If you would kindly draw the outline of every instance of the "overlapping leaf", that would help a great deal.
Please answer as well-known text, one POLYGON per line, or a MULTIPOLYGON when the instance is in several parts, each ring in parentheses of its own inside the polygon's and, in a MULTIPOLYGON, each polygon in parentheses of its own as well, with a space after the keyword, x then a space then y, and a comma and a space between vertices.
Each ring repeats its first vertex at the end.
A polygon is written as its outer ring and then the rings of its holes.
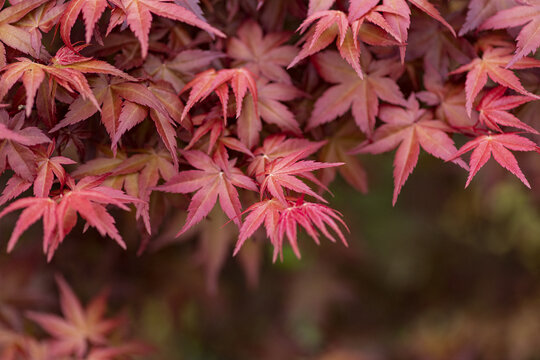
POLYGON ((291 78, 283 68, 289 64, 295 56, 297 52, 295 47, 288 45, 283 45, 291 36, 287 33, 271 33, 264 36, 262 30, 258 24, 253 21, 248 21, 241 26, 237 31, 237 38, 231 38, 228 44, 227 51, 229 56, 236 60, 232 65, 237 66, 244 67, 250 71, 257 77, 261 74, 269 80, 280 82, 291 83, 291 78))
POLYGON ((497 87, 486 93, 479 103, 477 109, 479 112, 479 121, 491 129, 496 131, 503 132, 499 126, 500 125, 513 127, 525 130, 535 134, 539 134, 536 130, 530 126, 524 123, 508 111, 532 100, 530 97, 524 96, 503 96, 507 89, 504 87, 497 87))
POLYGON ((479 28, 482 29, 496 29, 511 28, 524 25, 517 37, 517 47, 514 55, 507 65, 507 67, 511 67, 522 58, 532 52, 534 53, 540 46, 540 0, 524 0, 518 1, 521 5, 502 10, 482 23, 479 28))
POLYGON ((208 97, 212 92, 216 92, 222 105, 223 115, 225 122, 227 118, 227 111, 229 96, 229 83, 231 87, 236 101, 236 118, 240 117, 242 110, 242 105, 249 89, 253 106, 253 110, 258 115, 258 99, 257 86, 254 78, 250 71, 242 68, 243 69, 225 69, 217 71, 214 69, 210 69, 199 74, 183 88, 182 93, 190 89, 190 94, 187 102, 182 114, 182 120, 186 117, 191 108, 197 103, 208 97))
MULTIPOLYGON (((431 112, 420 108, 418 102, 413 93, 408 101, 406 110, 400 107, 387 105, 381 107, 379 117, 386 123, 375 131, 372 142, 363 142, 352 153, 368 153, 377 154, 389 151, 397 147, 394 163, 394 183, 393 204, 394 206, 402 187, 417 164, 420 147, 435 157, 448 161, 454 156, 457 150, 452 139, 445 133, 453 131, 448 126, 439 120, 433 120, 431 112)), ((467 168, 462 160, 456 158, 455 162, 462 167, 467 168)))
POLYGON ((406 103, 398 86, 392 76, 399 72, 399 63, 392 59, 388 59, 377 61, 372 58, 368 51, 364 51, 362 57, 366 73, 363 79, 357 77, 352 70, 339 56, 336 52, 328 51, 314 57, 319 74, 328 82, 336 84, 328 89, 315 103, 314 109, 308 124, 310 129, 333 120, 351 109, 354 118, 359 128, 369 136, 373 131, 375 124, 375 118, 379 110, 379 99, 393 104, 402 105, 406 103))
POLYGON ((177 146, 176 139, 175 122, 189 126, 189 120, 181 120, 181 113, 183 106, 177 96, 166 87, 156 86, 147 87, 138 83, 114 80, 108 83, 104 78, 97 78, 92 80, 93 95, 97 101, 98 108, 85 98, 77 98, 70 106, 69 110, 64 119, 50 130, 54 132, 66 126, 74 124, 87 119, 96 113, 101 109, 101 121, 105 127, 112 141, 111 147, 115 151, 122 135, 146 118, 149 114, 165 146, 171 154, 175 163, 177 162, 176 150, 177 146))
POLYGON ((538 151, 538 146, 530 140, 524 137, 515 134, 507 133, 505 134, 491 134, 480 136, 462 146, 455 154, 452 158, 456 158, 472 150, 474 151, 471 156, 469 165, 470 169, 469 175, 465 187, 469 185, 472 179, 492 156, 500 165, 512 173, 517 177, 530 189, 530 185, 521 170, 514 156, 510 150, 517 151, 538 151))
POLYGON ((461 66, 449 74, 459 74, 468 71, 465 85, 466 97, 466 107, 468 115, 471 115, 474 100, 487 82, 488 78, 501 85, 514 90, 521 94, 537 98, 537 96, 527 91, 522 85, 519 79, 510 69, 524 69, 540 67, 540 61, 532 58, 523 58, 512 63, 512 65, 505 68, 512 59, 511 48, 505 47, 488 47, 484 52, 481 57, 475 59, 468 64, 461 66))
POLYGON ((303 227, 310 237, 319 245, 319 231, 332 241, 335 242, 335 237, 329 232, 328 226, 338 236, 345 245, 348 245, 338 224, 340 224, 347 229, 345 224, 337 213, 332 209, 324 205, 315 203, 307 202, 302 199, 291 199, 284 203, 280 200, 275 199, 267 199, 251 206, 244 212, 249 213, 246 218, 240 230, 238 241, 235 247, 234 254, 238 252, 245 242, 260 226, 264 224, 267 235, 274 247, 273 260, 277 259, 278 255, 282 255, 283 243, 285 234, 297 258, 301 257, 297 241, 297 225, 303 227))
POLYGON ((36 159, 34 154, 28 147, 49 142, 51 140, 36 127, 23 127, 24 123, 24 114, 21 112, 11 118, 5 110, 0 110, 0 173, 4 172, 8 165, 19 177, 29 182, 33 181, 36 174, 36 159))
POLYGON ((0 67, 6 66, 6 50, 4 44, 10 47, 18 50, 24 53, 32 55, 37 57, 38 55, 34 48, 31 33, 12 24, 20 20, 30 12, 40 6, 49 1, 50 0, 25 0, 4 9, 0 12, 0 67))
POLYGON ((101 177, 86 177, 77 183, 68 177, 66 181, 67 188, 55 197, 28 197, 17 200, 6 207, 0 214, 0 218, 15 210, 24 209, 16 223, 8 243, 8 251, 12 250, 22 233, 38 220, 43 217, 43 248, 50 261, 59 244, 77 223, 77 213, 85 220, 89 226, 95 227, 102 236, 108 236, 114 239, 124 249, 126 246, 114 224, 115 220, 107 211, 105 207, 108 203, 114 205, 124 210, 130 210, 125 204, 141 202, 139 200, 120 191, 101 185, 107 176, 101 177))
POLYGON ((147 57, 148 49, 148 40, 152 19, 152 14, 183 22, 202 29, 210 33, 222 37, 226 37, 223 33, 202 20, 187 8, 178 5, 169 0, 111 0, 111 2, 117 6, 116 11, 110 21, 108 33, 117 25, 125 21, 141 43, 141 53, 143 58, 147 57))
POLYGON ((239 217, 241 213, 241 205, 236 187, 242 188, 254 191, 258 191, 256 184, 252 179, 244 175, 241 170, 234 166, 235 161, 228 160, 222 153, 216 152, 212 158, 199 150, 183 151, 182 156, 197 170, 181 171, 164 184, 155 188, 156 190, 175 193, 186 193, 197 192, 192 198, 188 210, 188 216, 185 224, 176 236, 178 236, 199 222, 211 211, 219 197, 221 207, 228 217, 239 226, 239 217))

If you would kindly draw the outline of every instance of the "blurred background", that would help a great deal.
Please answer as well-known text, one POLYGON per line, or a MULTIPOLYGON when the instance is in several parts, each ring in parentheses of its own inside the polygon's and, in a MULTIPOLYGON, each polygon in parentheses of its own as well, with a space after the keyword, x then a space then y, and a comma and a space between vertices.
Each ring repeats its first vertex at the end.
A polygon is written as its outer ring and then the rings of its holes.
MULTIPOLYGON (((286 247, 283 262, 271 263, 271 248, 262 237, 252 239, 236 258, 231 257, 236 231, 233 224, 224 225, 223 216, 217 211, 190 234, 175 240, 164 230, 162 235, 151 240, 146 252, 137 257, 138 237, 132 214, 115 213, 121 233, 128 239, 128 250, 124 251, 109 239, 102 239, 92 228, 83 234, 81 222, 61 246, 49 265, 41 252, 41 226, 33 226, 11 254, 0 253, 0 324, 24 327, 24 311, 37 310, 59 313, 58 293, 54 283, 54 273, 62 273, 85 304, 106 286, 110 289, 109 312, 128 316, 130 335, 154 346, 158 350, 147 359, 319 359, 323 360, 384 359, 540 359, 540 214, 538 210, 539 193, 527 189, 514 177, 491 160, 468 188, 463 190, 467 173, 453 164, 447 164, 421 153, 419 165, 405 186, 395 208, 391 207, 393 153, 384 155, 361 158, 370 176, 370 190, 367 196, 353 190, 339 178, 332 186, 331 206, 342 211, 351 231, 348 247, 325 240, 318 246, 303 234, 299 240, 303 258, 299 260, 286 247)), ((540 172, 534 154, 518 157, 534 189, 540 187, 540 172)), ((0 245, 4 248, 16 215, 2 219, 0 245)), ((166 222, 174 235, 183 220, 174 214, 166 222)))

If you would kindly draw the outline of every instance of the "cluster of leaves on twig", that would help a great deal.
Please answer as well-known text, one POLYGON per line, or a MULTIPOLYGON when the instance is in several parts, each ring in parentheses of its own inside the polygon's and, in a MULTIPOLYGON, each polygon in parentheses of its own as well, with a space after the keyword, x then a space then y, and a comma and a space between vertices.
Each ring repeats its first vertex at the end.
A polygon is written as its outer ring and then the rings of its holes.
POLYGON ((402 188, 417 163, 420 149, 442 160, 456 164, 469 171, 468 184, 490 157, 531 187, 511 151, 538 151, 536 143, 524 135, 537 133, 528 119, 517 118, 516 108, 540 98, 514 70, 527 70, 533 80, 540 60, 528 56, 540 47, 540 2, 536 0, 476 0, 433 3, 427 0, 258 0, 209 1, 185 0, 10 0, 0 12, 0 97, 4 103, 0 116, 0 170, 9 174, 0 201, 1 205, 13 200, 0 215, 22 209, 7 246, 10 251, 27 228, 42 218, 44 251, 50 259, 81 216, 88 226, 126 246, 107 205, 129 211, 131 205, 142 234, 141 251, 153 235, 161 233, 167 213, 188 212, 178 237, 206 218, 217 204, 240 231, 234 253, 263 226, 277 259, 287 239, 298 258, 297 230, 301 228, 318 243, 320 236, 345 243, 343 219, 322 196, 338 171, 356 190, 367 192, 367 176, 354 154, 365 153, 377 154, 397 149, 394 162, 394 205, 402 188), (458 150, 453 139, 459 133, 471 139, 458 150), (190 198, 187 207, 178 198, 165 193, 185 194, 190 198), (501 28, 521 28, 515 40, 501 28), (473 150, 468 166, 460 157, 473 150))

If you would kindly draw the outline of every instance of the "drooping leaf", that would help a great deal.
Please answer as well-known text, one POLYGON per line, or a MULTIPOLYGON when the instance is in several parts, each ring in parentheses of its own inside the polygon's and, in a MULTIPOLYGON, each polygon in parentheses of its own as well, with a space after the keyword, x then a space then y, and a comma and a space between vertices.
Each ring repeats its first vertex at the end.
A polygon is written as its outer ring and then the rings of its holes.
POLYGON ((24 114, 21 112, 10 118, 8 114, 5 110, 0 110, 0 174, 6 170, 7 165, 20 177, 27 181, 32 182, 36 174, 36 159, 34 154, 28 147, 49 142, 51 140, 36 127, 27 127, 23 128, 24 122, 24 114))
MULTIPOLYGON (((453 130, 440 120, 433 120, 431 113, 425 109, 421 109, 413 93, 409 98, 406 110, 400 107, 388 105, 382 106, 379 112, 379 117, 386 123, 375 130, 372 142, 366 141, 352 151, 354 153, 368 153, 377 154, 389 151, 398 147, 394 161, 394 190, 392 203, 395 204, 402 187, 417 164, 420 147, 435 157, 448 161, 453 157, 457 150, 451 138, 446 134, 453 130)), ((467 167, 460 158, 453 161, 466 169, 467 167)))
POLYGON ((94 30, 96 24, 107 7, 107 0, 72 0, 68 2, 66 10, 64 11, 60 20, 60 34, 64 43, 69 47, 72 47, 70 35, 72 29, 80 13, 82 13, 86 29, 85 34, 85 39, 86 43, 90 43, 94 30))
POLYGON ((222 105, 224 120, 227 120, 227 108, 229 95, 228 84, 230 84, 236 101, 236 118, 240 117, 244 98, 249 90, 253 103, 255 113, 258 113, 258 101, 257 86, 254 78, 250 71, 246 69, 225 69, 218 71, 214 69, 210 69, 199 74, 181 90, 182 93, 191 89, 188 100, 182 114, 182 120, 186 117, 191 108, 198 102, 203 100, 215 91, 219 98, 222 105))
POLYGON ((507 47, 501 47, 495 48, 489 47, 484 52, 481 58, 477 58, 468 64, 464 65, 453 71, 449 74, 459 74, 468 71, 467 75, 465 88, 466 94, 466 107, 468 115, 471 116, 472 107, 475 99, 487 82, 488 77, 495 82, 505 87, 510 88, 524 95, 539 99, 539 97, 527 91, 522 85, 519 79, 510 69, 522 69, 540 67, 540 60, 529 58, 523 58, 515 62, 507 68, 505 68, 512 59, 511 53, 511 49, 507 47))
POLYGON ((509 126, 525 130, 534 134, 539 134, 536 130, 530 126, 524 123, 508 111, 516 107, 524 104, 532 100, 530 97, 524 96, 503 96, 506 91, 506 87, 497 87, 486 93, 479 103, 477 109, 479 112, 479 121, 491 129, 496 131, 503 132, 498 125, 509 126))
POLYGON ((69 176, 66 180, 67 189, 54 197, 30 197, 17 200, 6 207, 0 214, 0 218, 13 211, 20 209, 25 209, 20 216, 11 235, 8 245, 8 252, 14 247, 20 236, 26 229, 43 216, 43 248, 50 261, 59 245, 76 224, 76 214, 79 213, 82 218, 86 220, 88 225, 96 228, 102 236, 109 236, 125 249, 126 246, 116 228, 114 219, 107 211, 104 205, 111 204, 125 210, 130 210, 125 204, 141 202, 141 201, 122 192, 102 185, 106 176, 100 177, 85 177, 76 184, 69 176))
POLYGON ((530 185, 521 170, 514 156, 510 150, 517 151, 538 151, 538 146, 530 140, 524 137, 514 134, 506 133, 504 134, 491 134, 479 136, 475 139, 468 142, 459 149, 450 160, 458 157, 472 150, 474 151, 471 156, 469 165, 470 169, 468 178, 465 187, 469 185, 472 179, 492 156, 499 164, 517 177, 530 189, 530 185))
POLYGON ((255 21, 249 21, 240 26, 237 32, 237 38, 231 38, 228 43, 227 50, 229 56, 237 61, 232 64, 235 66, 244 67, 250 71, 256 76, 262 75, 269 80, 279 82, 291 83, 291 79, 289 75, 283 68, 291 62, 297 52, 295 47, 288 45, 283 45, 289 38, 289 34, 284 32, 280 33, 271 33, 264 36, 261 28, 255 21))
POLYGON ((357 125, 365 133, 370 137, 375 125, 375 118, 378 112, 380 99, 393 104, 402 105, 406 103, 402 94, 392 75, 399 71, 399 63, 391 59, 374 61, 368 51, 363 51, 363 60, 366 73, 363 79, 354 76, 354 72, 339 56, 336 52, 329 51, 315 56, 315 63, 319 73, 326 81, 336 84, 328 89, 315 103, 314 109, 308 124, 308 130, 333 120, 351 109, 357 125))
POLYGON ((148 49, 148 40, 152 19, 152 14, 183 22, 202 29, 210 33, 222 37, 226 37, 223 33, 199 18, 191 11, 187 8, 183 7, 171 2, 173 0, 115 0, 119 10, 119 19, 115 19, 115 23, 111 22, 108 31, 109 33, 116 25, 121 23, 125 20, 130 28, 140 41, 141 45, 141 53, 143 58, 147 57, 148 49))
POLYGON ((155 190, 176 193, 186 193, 197 192, 192 198, 188 210, 188 216, 186 222, 177 235, 178 237, 194 225, 201 221, 213 208, 218 198, 222 209, 233 222, 240 226, 241 206, 236 188, 239 187, 254 191, 258 190, 254 181, 242 173, 240 169, 234 166, 234 161, 222 158, 217 151, 213 158, 198 150, 191 150, 182 152, 183 157, 197 170, 182 171, 165 183, 155 188, 155 190))
POLYGON ((285 204, 281 201, 276 199, 267 199, 251 206, 244 212, 249 213, 246 218, 240 230, 238 241, 235 247, 234 254, 236 255, 247 239, 264 223, 267 235, 274 247, 273 260, 277 259, 278 255, 282 256, 283 242, 285 234, 297 258, 301 257, 297 241, 297 225, 303 227, 311 238, 319 245, 318 230, 334 243, 336 238, 328 231, 328 226, 338 236, 345 245, 348 245, 338 224, 340 224, 348 230, 345 224, 334 210, 325 205, 315 203, 307 202, 301 199, 290 199, 285 204))
POLYGON ((488 19, 480 25, 479 29, 499 29, 516 27, 524 25, 517 37, 517 46, 515 54, 507 64, 507 68, 511 68, 518 61, 532 52, 534 53, 540 46, 540 1, 536 0, 524 1, 518 2, 522 5, 502 10, 488 19))
POLYGON ((281 158, 278 158, 266 164, 265 171, 265 178, 261 185, 261 200, 267 190, 273 197, 285 204, 287 203, 285 191, 288 190, 301 194, 307 194, 323 202, 327 202, 320 195, 316 194, 313 190, 297 177, 306 178, 311 181, 320 184, 312 174, 313 171, 321 169, 343 165, 343 163, 322 163, 310 160, 299 160, 306 156, 306 150, 299 150, 281 158))

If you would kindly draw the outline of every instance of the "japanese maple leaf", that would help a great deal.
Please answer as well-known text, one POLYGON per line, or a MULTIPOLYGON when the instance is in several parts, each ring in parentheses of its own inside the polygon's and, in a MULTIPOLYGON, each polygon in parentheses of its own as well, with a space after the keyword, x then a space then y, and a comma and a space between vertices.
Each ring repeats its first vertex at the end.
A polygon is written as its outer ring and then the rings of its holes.
POLYGON ((312 155, 324 145, 326 141, 312 142, 306 139, 298 138, 288 138, 282 134, 265 137, 263 145, 254 151, 254 156, 251 160, 247 170, 248 175, 256 178, 259 183, 263 182, 265 178, 265 173, 266 165, 275 160, 298 152, 303 151, 305 157, 312 155))
POLYGON ((108 343, 107 336, 123 322, 121 318, 105 318, 106 304, 106 296, 104 292, 96 297, 84 308, 74 293, 65 280, 61 277, 57 275, 56 280, 60 293, 60 303, 63 316, 61 317, 53 314, 36 312, 28 312, 27 316, 33 321, 43 328, 53 338, 51 346, 58 355, 75 355, 78 357, 82 357, 86 355, 90 344, 95 345, 103 345, 108 343))
POLYGON ((175 166, 169 153, 165 151, 157 151, 153 149, 148 150, 128 157, 122 152, 118 152, 114 158, 112 153, 106 151, 107 157, 99 157, 79 166, 72 174, 76 178, 82 179, 87 176, 97 176, 106 174, 110 174, 104 182, 105 185, 118 190, 123 190, 129 195, 138 198, 144 202, 134 203, 137 210, 136 215, 137 219, 142 218, 144 224, 148 234, 152 234, 149 209, 148 203, 150 199, 151 190, 155 187, 160 179, 169 180, 176 174, 175 166))
POLYGON ((262 125, 261 118, 265 123, 276 125, 281 131, 299 136, 302 133, 293 113, 283 104, 279 101, 287 101, 301 96, 303 94, 292 85, 285 83, 269 83, 263 80, 257 82, 258 101, 256 105, 251 95, 247 95, 244 101, 242 113, 238 119, 238 123, 237 131, 239 139, 250 149, 258 144, 262 125))
POLYGON ((205 114, 195 117, 194 120, 198 126, 193 133, 190 141, 184 149, 189 150, 203 138, 206 134, 208 139, 208 144, 207 153, 210 154, 214 148, 219 138, 227 132, 225 125, 221 117, 218 109, 215 107, 211 111, 205 114))
POLYGON ((234 166, 235 162, 228 159, 219 152, 215 152, 213 158, 198 150, 182 151, 183 156, 196 170, 181 171, 164 184, 155 188, 155 190, 176 193, 188 193, 195 192, 188 208, 188 216, 184 225, 177 235, 178 237, 194 225, 201 221, 213 208, 218 198, 222 209, 233 222, 240 226, 239 218, 241 213, 241 207, 236 186, 253 191, 258 191, 257 186, 253 180, 243 174, 241 170, 234 166))
POLYGON ((496 131, 503 132, 498 125, 509 126, 525 130, 535 134, 539 134, 535 129, 519 120, 517 117, 507 111, 524 104, 532 100, 530 97, 524 96, 503 96, 506 91, 506 87, 497 87, 486 93, 479 103, 477 109, 479 112, 479 121, 491 129, 496 131))
POLYGON ((264 223, 268 237, 274 247, 273 262, 277 259, 278 254, 282 255, 282 251, 285 234, 297 258, 301 257, 297 241, 297 225, 303 227, 311 238, 319 245, 318 230, 334 243, 336 238, 329 232, 328 226, 332 229, 347 247, 347 243, 340 228, 339 229, 338 222, 348 230, 345 224, 334 210, 325 205, 303 201, 303 198, 287 200, 285 204, 281 201, 274 198, 265 200, 252 205, 244 213, 249 213, 245 219, 244 223, 241 228, 238 240, 234 250, 235 256, 247 239, 264 223))
POLYGON ((38 149, 36 152, 37 175, 34 184, 33 190, 36 197, 48 197, 53 184, 54 177, 56 177, 62 187, 66 181, 66 172, 62 165, 75 164, 76 162, 64 156, 52 156, 55 149, 55 143, 51 142, 47 148, 38 149))
POLYGON ((236 60, 232 65, 237 66, 244 67, 250 71, 256 76, 262 75, 268 79, 278 82, 291 83, 291 78, 283 68, 289 64, 295 56, 297 52, 295 47, 288 45, 281 45, 289 39, 290 35, 284 32, 278 33, 271 33, 264 36, 261 28, 255 21, 251 20, 246 22, 237 29, 237 38, 230 38, 227 48, 227 52, 230 57, 236 60))
MULTIPOLYGON (((105 206, 109 204, 113 205, 125 211, 130 211, 126 204, 133 203, 138 203, 143 202, 136 198, 125 194, 124 192, 102 185, 107 176, 100 176, 98 177, 85 177, 76 183, 72 178, 67 178, 66 184, 70 189, 62 193, 57 212, 58 223, 58 239, 63 239, 66 234, 70 231, 75 224, 69 217, 77 213, 85 220, 89 226, 95 227, 102 236, 108 236, 116 241, 124 249, 127 247, 115 226, 115 220, 106 210, 105 206), (62 218, 65 222, 62 224, 62 218)), ((52 244, 52 250, 54 250, 57 244, 52 244)))
POLYGON ((470 117, 468 116, 465 105, 466 103, 465 88, 462 84, 455 84, 451 82, 444 82, 443 77, 437 70, 432 67, 428 66, 424 75, 424 85, 427 90, 416 93, 418 99, 430 106, 436 106, 435 113, 435 117, 446 122, 451 126, 458 129, 469 129, 473 127, 477 120, 476 113, 472 113, 470 117))
POLYGON ((32 186, 32 182, 29 181, 17 175, 12 175, 14 176, 10 177, 5 186, 0 197, 0 206, 13 199, 17 197, 32 186))
POLYGON ((194 49, 192 50, 185 50, 180 52, 173 58, 169 60, 165 60, 161 59, 157 56, 149 54, 143 66, 145 71, 156 81, 161 80, 166 81, 172 85, 177 93, 181 91, 184 86, 195 76, 195 74, 208 67, 215 60, 225 56, 222 52, 194 49))
POLYGON ((450 160, 458 157, 472 150, 473 150, 469 164, 470 169, 468 178, 465 187, 469 185, 472 179, 476 174, 485 164, 489 160, 491 156, 503 167, 512 173, 517 177, 530 189, 530 185, 521 170, 514 156, 510 150, 517 151, 538 151, 538 146, 532 141, 524 137, 511 133, 503 134, 491 134, 480 136, 462 146, 454 155, 450 160))
POLYGON ((433 68, 434 71, 441 76, 446 77, 449 71, 449 67, 454 63, 463 64, 470 62, 471 58, 475 54, 473 48, 467 40, 463 38, 457 38, 445 31, 441 31, 440 24, 436 23, 425 17, 415 19, 409 32, 409 40, 407 44, 407 52, 405 60, 410 61, 419 58, 423 59, 425 69, 433 68))
POLYGON ((102 236, 108 236, 115 240, 124 249, 126 246, 115 226, 115 220, 107 211, 104 205, 111 204, 125 210, 130 210, 125 204, 141 202, 141 200, 127 195, 120 191, 101 185, 107 176, 99 177, 85 177, 76 184, 70 176, 66 180, 67 188, 52 198, 48 197, 39 197, 35 198, 29 197, 17 200, 6 207, 0 214, 0 218, 13 211, 25 208, 16 223, 8 244, 8 251, 12 250, 22 233, 40 218, 43 217, 43 226, 44 230, 43 241, 44 252, 48 253, 48 261, 52 258, 57 247, 76 224, 77 220, 76 214, 79 213, 89 226, 95 227, 102 236))
POLYGON ((106 0, 71 0, 67 5, 67 7, 63 13, 60 22, 60 34, 64 43, 69 47, 72 47, 70 36, 71 31, 79 15, 82 13, 86 29, 85 34, 85 39, 86 43, 90 43, 94 31, 95 25, 108 5, 106 0))
POLYGON ((379 61, 373 60, 367 49, 362 56, 364 66, 366 73, 363 79, 354 76, 354 72, 339 56, 336 52, 330 51, 314 56, 314 61, 319 73, 324 80, 337 85, 331 87, 315 101, 314 109, 308 123, 308 130, 335 119, 351 109, 357 125, 363 132, 370 136, 375 125, 375 118, 379 109, 379 99, 393 104, 404 105, 406 102, 398 86, 392 77, 400 67, 399 63, 392 59, 388 59, 379 61))
POLYGON ((35 97, 39 87, 45 78, 46 74, 58 84, 70 92, 77 92, 85 99, 89 99, 98 110, 99 106, 89 86, 88 82, 83 74, 88 73, 97 73, 108 74, 121 77, 133 81, 136 79, 121 71, 106 62, 81 56, 67 47, 60 48, 55 57, 51 59, 51 65, 45 65, 33 62, 26 58, 17 58, 18 62, 12 63, 1 69, 4 73, 0 79, 0 100, 4 97, 12 86, 21 78, 26 91, 26 113, 28 117, 31 113, 35 97))
POLYGON ((5 110, 0 110, 0 173, 5 172, 7 164, 19 176, 27 181, 32 182, 36 173, 35 154, 27 147, 50 142, 50 139, 45 135, 37 127, 27 127, 23 128, 24 122, 24 113, 20 112, 11 119, 5 110))
POLYGON ((466 107, 468 115, 471 116, 472 107, 475 99, 478 94, 486 84, 488 77, 495 82, 501 85, 512 89, 519 93, 536 98, 540 98, 539 97, 527 91, 522 85, 518 77, 509 69, 523 69, 540 67, 540 60, 529 58, 523 58, 516 61, 509 67, 508 64, 512 57, 510 48, 506 47, 501 47, 495 48, 489 47, 484 52, 481 58, 476 58, 468 64, 462 66, 450 73, 450 75, 468 72, 465 85, 466 97, 466 107))
POLYGON ((49 32, 58 21, 65 9, 67 5, 52 1, 44 4, 33 10, 20 20, 16 22, 16 26, 23 29, 29 33, 31 44, 35 53, 39 55, 42 48, 42 32, 45 33, 49 32))
MULTIPOLYGON (((455 32, 451 25, 443 18, 438 10, 427 0, 408 0, 408 2, 412 4, 419 9, 432 18, 436 20, 443 25, 455 36, 455 32)), ((388 1, 383 1, 383 5, 387 6, 394 10, 398 10, 398 14, 406 18, 407 23, 411 21, 408 19, 410 15, 410 10, 406 9, 406 5, 404 0, 392 0, 388 1)), ((363 5, 363 0, 352 0, 349 11, 351 12, 352 7, 355 6, 355 8, 362 9, 363 5)), ((387 11, 388 14, 392 14, 392 11, 387 11)), ((387 19, 389 23, 391 19, 387 19)))
MULTIPOLYGON (((384 1, 383 5, 377 6, 380 0, 354 0, 349 3, 348 17, 343 12, 329 9, 332 2, 325 1, 315 4, 310 4, 310 12, 317 8, 298 28, 303 33, 311 23, 318 20, 317 28, 309 34, 302 50, 289 66, 294 66, 298 61, 319 51, 328 46, 339 33, 337 46, 341 56, 354 68, 358 75, 362 77, 361 67, 358 61, 360 50, 357 39, 362 25, 369 22, 379 27, 396 39, 401 45, 403 60, 405 45, 407 41, 407 33, 410 23, 410 10, 405 0, 392 0, 384 1)), ((408 0, 413 4, 445 26, 455 35, 453 28, 448 24, 433 5, 426 0, 408 0)), ((376 45, 383 45, 382 42, 376 45)), ((372 36, 373 40, 377 36, 372 36)))
POLYGON ((25 208, 16 223, 14 229, 11 234, 8 242, 7 251, 12 251, 22 233, 40 218, 43 217, 43 246, 44 252, 47 252, 51 243, 53 242, 53 238, 56 234, 57 220, 56 216, 57 208, 57 203, 53 199, 44 197, 25 197, 15 201, 6 207, 0 214, 0 218, 13 211, 25 208))
MULTIPOLYGON (((180 120, 183 107, 181 102, 170 88, 158 86, 146 86, 140 83, 113 80, 109 82, 103 78, 96 78, 91 81, 94 96, 101 110, 101 120, 112 141, 111 148, 116 152, 117 145, 122 135, 136 125, 144 120, 148 114, 153 121, 157 131, 166 147, 170 152, 175 162, 177 161, 176 149, 177 145, 176 140, 175 122, 188 126, 188 120, 180 120)), ((78 97, 70 106, 65 118, 52 128, 49 132, 55 132, 62 128, 87 119, 99 111, 93 103, 83 97, 78 97)))
POLYGON ((23 29, 13 25, 13 24, 21 19, 30 12, 36 8, 49 1, 50 0, 25 0, 4 9, 0 12, 0 67, 6 66, 6 52, 4 44, 10 47, 18 50, 24 53, 32 55, 37 57, 38 55, 34 49, 31 34, 23 29))
POLYGON ((463 36, 468 32, 478 28, 484 21, 499 11, 509 8, 515 5, 515 0, 470 0, 468 3, 468 9, 465 22, 459 32, 459 36, 463 36))
POLYGON ((116 19, 111 18, 111 22, 109 26, 108 33, 118 24, 122 23, 125 20, 130 28, 140 41, 141 45, 141 53, 143 58, 147 57, 148 49, 148 40, 152 19, 152 14, 183 22, 197 27, 217 36, 226 37, 223 33, 199 18, 193 12, 186 8, 173 3, 172 0, 110 0, 122 12, 116 19))
POLYGON ((532 52, 534 53, 540 46, 540 0, 523 0, 518 1, 521 5, 499 11, 498 13, 488 19, 480 25, 479 29, 496 29, 511 28, 524 25, 517 37, 517 46, 515 54, 506 66, 511 68, 514 64, 525 56, 532 52))
MULTIPOLYGON (((316 26, 305 36, 306 40, 300 52, 290 63, 287 68, 291 68, 303 59, 320 51, 328 46, 337 38, 337 44, 340 56, 350 64, 361 79, 363 75, 359 59, 360 53, 360 48, 358 45, 357 36, 359 27, 358 22, 354 29, 352 29, 346 15, 342 11, 332 10, 325 10, 319 11, 310 16, 302 23, 298 29, 301 33, 305 32, 313 22, 318 21, 316 26)), ((378 1, 371 0, 368 2, 376 4, 378 1)))
POLYGON ((281 158, 278 158, 266 164, 265 171, 265 178, 261 185, 261 200, 266 190, 274 197, 286 204, 287 202, 285 194, 285 190, 291 190, 300 194, 306 194, 316 198, 321 201, 326 202, 321 196, 317 194, 307 185, 296 177, 305 178, 319 185, 323 185, 313 176, 312 172, 316 170, 343 165, 343 163, 322 163, 311 160, 299 160, 306 157, 306 153, 311 149, 306 149, 295 152, 281 158))
POLYGON ((326 168, 321 170, 320 177, 321 182, 327 186, 333 181, 336 176, 337 172, 347 181, 347 183, 357 190, 363 193, 367 193, 368 187, 367 173, 357 158, 349 153, 364 137, 350 117, 346 122, 334 130, 321 150, 318 158, 321 162, 328 163, 343 163, 343 166, 326 168))
MULTIPOLYGON (((453 158, 457 150, 452 139, 445 133, 452 131, 450 127, 439 120, 433 120, 430 112, 425 109, 421 109, 413 93, 409 98, 406 110, 400 107, 388 105, 382 106, 379 112, 379 117, 385 124, 376 129, 371 142, 364 142, 351 152, 356 153, 368 153, 377 154, 389 151, 398 147, 394 161, 394 183, 393 204, 394 206, 402 187, 416 165, 421 147, 433 156, 447 161, 453 158)), ((468 168, 460 158, 453 161, 462 167, 468 168)))
POLYGON ((230 83, 236 102, 236 118, 240 117, 244 98, 249 90, 253 104, 253 109, 258 115, 258 101, 257 86, 254 78, 250 71, 242 68, 243 69, 225 69, 217 71, 213 68, 198 74, 182 89, 181 93, 191 89, 188 100, 182 114, 182 119, 186 117, 190 109, 198 102, 203 100, 215 91, 219 98, 222 106, 224 120, 227 120, 227 110, 229 95, 228 83, 230 83))
MULTIPOLYGON (((384 14, 384 18, 389 25, 390 30, 385 30, 392 34, 400 43, 400 53, 402 61, 403 61, 405 54, 405 46, 408 42, 408 29, 410 25, 410 19, 411 11, 405 0, 392 0, 388 1, 384 1, 383 6, 387 8, 384 14)), ((448 24, 433 5, 428 0, 409 0, 409 2, 413 4, 431 17, 435 19, 449 29, 453 36, 457 36, 451 25, 448 24)), ((355 3, 361 3, 361 0, 356 0, 355 3)))

